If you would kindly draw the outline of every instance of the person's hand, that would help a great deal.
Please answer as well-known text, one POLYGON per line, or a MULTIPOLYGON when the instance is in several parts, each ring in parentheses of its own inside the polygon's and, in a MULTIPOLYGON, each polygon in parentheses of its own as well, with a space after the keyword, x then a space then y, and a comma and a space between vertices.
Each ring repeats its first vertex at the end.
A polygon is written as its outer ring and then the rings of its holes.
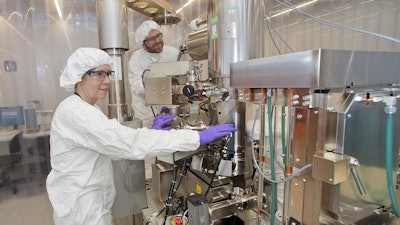
POLYGON ((171 123, 175 117, 176 116, 160 116, 162 115, 155 117, 151 128, 153 129, 160 130, 168 130, 172 129, 171 127, 171 123))
POLYGON ((162 107, 161 111, 160 109, 160 114, 169 114, 170 112, 169 108, 168 108, 164 106, 165 107, 162 107))
POLYGON ((218 138, 225 136, 231 133, 236 131, 236 129, 233 124, 220 124, 218 125, 212 126, 204 130, 199 132, 200 138, 200 144, 206 144, 211 142, 217 139, 218 138))

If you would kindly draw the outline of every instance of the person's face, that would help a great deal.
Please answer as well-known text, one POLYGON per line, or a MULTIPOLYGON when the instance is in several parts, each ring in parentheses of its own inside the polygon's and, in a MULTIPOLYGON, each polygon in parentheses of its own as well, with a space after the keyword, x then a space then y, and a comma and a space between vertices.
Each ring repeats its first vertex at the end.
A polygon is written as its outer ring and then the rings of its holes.
POLYGON ((82 78, 81 85, 80 83, 81 90, 79 93, 84 100, 91 104, 93 104, 99 99, 103 99, 107 96, 111 82, 109 77, 106 73, 110 73, 111 69, 109 65, 103 65, 98 67, 91 70, 90 69, 90 74, 86 73, 82 78))
POLYGON ((149 53, 158 53, 162 52, 164 43, 163 40, 162 33, 156 30, 151 30, 149 33, 149 34, 144 41, 143 46, 149 53))

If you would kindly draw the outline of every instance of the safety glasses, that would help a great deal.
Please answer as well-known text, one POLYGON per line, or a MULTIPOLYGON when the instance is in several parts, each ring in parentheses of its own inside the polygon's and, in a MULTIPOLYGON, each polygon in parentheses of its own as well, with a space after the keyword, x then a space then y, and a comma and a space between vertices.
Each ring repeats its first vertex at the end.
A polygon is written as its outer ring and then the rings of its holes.
POLYGON ((115 74, 115 71, 98 71, 90 70, 86 72, 92 79, 100 81, 104 81, 106 78, 107 76, 110 79, 114 78, 115 74))
POLYGON ((152 37, 150 37, 144 40, 145 42, 151 45, 155 43, 156 41, 161 39, 163 38, 163 34, 162 33, 158 33, 158 34, 152 37))

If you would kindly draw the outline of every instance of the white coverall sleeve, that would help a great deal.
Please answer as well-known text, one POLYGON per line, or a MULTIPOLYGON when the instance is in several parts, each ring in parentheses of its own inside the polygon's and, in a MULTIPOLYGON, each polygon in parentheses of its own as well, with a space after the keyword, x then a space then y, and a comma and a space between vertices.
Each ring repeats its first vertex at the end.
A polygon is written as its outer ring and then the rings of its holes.
POLYGON ((166 131, 149 129, 145 128, 135 129, 123 126, 114 119, 108 119, 103 123, 105 130, 96 125, 88 127, 90 131, 82 136, 87 140, 91 140, 87 143, 99 152, 108 156, 130 159, 143 159, 147 157, 155 156, 178 151, 195 151, 199 146, 199 135, 197 131, 187 130, 174 130, 166 131))
POLYGON ((46 189, 54 210, 54 220, 56 225, 84 225, 88 224, 109 225, 111 220, 110 211, 115 195, 113 171, 111 158, 142 159, 146 157, 179 151, 186 151, 195 150, 200 146, 198 131, 184 130, 162 131, 147 129, 134 129, 123 126, 115 119, 110 119, 98 108, 89 104, 76 95, 72 95, 64 100, 57 108, 53 117, 50 138, 51 148, 50 152, 52 169, 46 180, 46 189))
POLYGON ((64 110, 65 114, 63 124, 70 123, 69 127, 70 131, 64 130, 76 145, 82 145, 83 148, 99 152, 99 153, 113 157, 131 159, 143 159, 149 156, 154 156, 158 154, 169 153, 180 151, 191 151, 196 150, 199 146, 199 135, 197 131, 187 130, 175 130, 167 131, 148 129, 146 128, 134 129, 121 125, 116 119, 108 119, 105 114, 96 108, 87 104, 84 110, 69 106, 72 109, 64 110))

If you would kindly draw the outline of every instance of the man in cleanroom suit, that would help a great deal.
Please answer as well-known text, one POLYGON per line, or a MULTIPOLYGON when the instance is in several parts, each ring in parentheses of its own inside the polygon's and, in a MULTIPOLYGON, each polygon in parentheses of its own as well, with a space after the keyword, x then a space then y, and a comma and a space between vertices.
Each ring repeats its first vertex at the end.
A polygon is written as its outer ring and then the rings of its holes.
POLYGON ((114 72, 111 67, 113 61, 106 52, 95 48, 78 48, 69 58, 60 78, 60 86, 67 90, 75 92, 60 103, 55 111, 51 125, 50 142, 51 170, 47 178, 46 185, 48 195, 54 211, 53 216, 55 225, 112 225, 111 210, 116 192, 114 184, 112 160, 122 158, 135 160, 157 155, 179 151, 192 151, 197 149, 199 145, 211 142, 236 130, 232 124, 223 124, 214 126, 199 132, 190 130, 175 130, 168 126, 174 116, 160 116, 156 117, 151 129, 146 128, 134 129, 121 125, 116 119, 109 119, 96 104, 96 100, 106 98, 114 72))
POLYGON ((129 79, 132 101, 132 107, 135 117, 141 119, 152 117, 158 114, 149 106, 145 106, 144 88, 143 81, 144 72, 148 68, 150 64, 166 62, 172 62, 177 60, 179 52, 176 48, 170 46, 164 45, 161 27, 155 22, 148 19, 139 26, 135 33, 135 38, 137 43, 140 48, 134 52, 129 61, 128 66, 129 79))

